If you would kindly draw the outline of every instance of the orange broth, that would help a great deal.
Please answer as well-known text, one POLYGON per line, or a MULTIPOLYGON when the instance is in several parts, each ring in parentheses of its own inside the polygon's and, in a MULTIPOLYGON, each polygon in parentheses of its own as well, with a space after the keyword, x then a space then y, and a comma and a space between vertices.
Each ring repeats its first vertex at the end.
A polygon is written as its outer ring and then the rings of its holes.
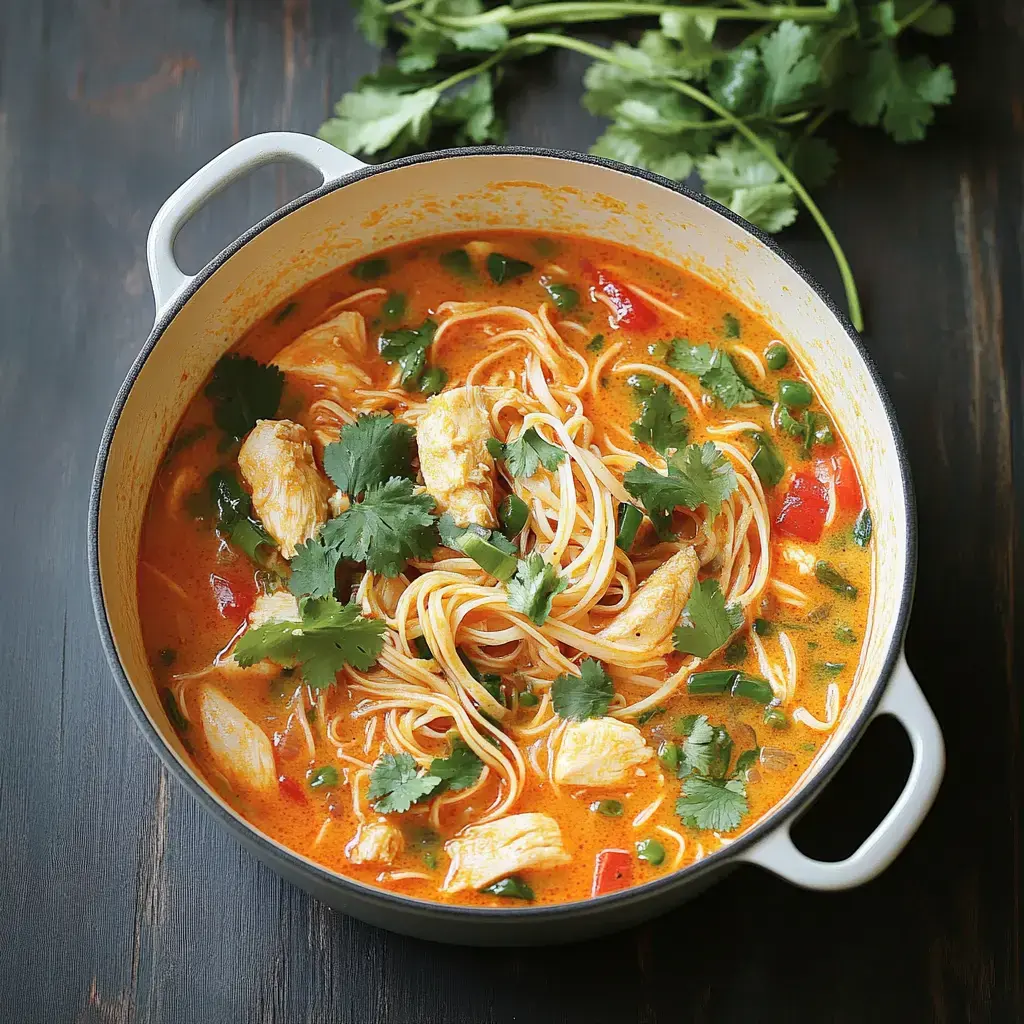
MULTIPOLYGON (((308 716, 316 747, 315 759, 284 734, 295 676, 218 681, 229 699, 274 740, 282 788, 269 798, 231 786, 213 765, 189 689, 178 677, 205 669, 242 629, 257 588, 258 567, 220 539, 202 499, 208 474, 221 467, 236 468, 237 445, 226 447, 213 423, 211 403, 200 391, 185 411, 153 484, 140 542, 138 594, 145 643, 158 687, 166 696, 174 685, 181 697, 171 717, 200 774, 257 829, 335 872, 412 897, 474 906, 520 905, 486 892, 439 892, 448 862, 443 844, 492 801, 488 789, 448 808, 438 835, 428 828, 428 802, 388 818, 402 826, 406 847, 392 865, 350 863, 345 851, 359 824, 348 785, 354 770, 327 740, 314 703, 308 716), (314 790, 308 783, 312 769, 333 764, 339 784, 314 790)), ((761 356, 777 336, 768 323, 724 293, 679 268, 610 243, 570 237, 546 239, 518 231, 436 237, 387 251, 390 272, 370 282, 357 280, 346 266, 309 285, 240 338, 235 350, 264 361, 321 319, 331 304, 372 286, 406 296, 401 319, 386 318, 378 294, 352 307, 364 314, 372 346, 382 329, 418 325, 446 301, 482 300, 536 310, 550 298, 537 277, 544 272, 577 288, 581 305, 570 314, 590 332, 572 336, 572 345, 593 365, 618 341, 625 346, 605 368, 594 398, 583 391, 585 413, 624 449, 641 450, 629 437, 638 406, 635 388, 610 366, 625 360, 665 365, 658 344, 681 337, 726 348, 749 381, 774 397, 779 379, 804 379, 792 357, 782 372, 768 371, 763 381, 739 347, 761 356), (654 326, 639 331, 610 323, 609 308, 593 298, 593 266, 672 305, 679 317, 657 311, 654 326), (498 286, 475 259, 471 276, 453 274, 438 261, 441 254, 478 240, 534 265, 536 271, 498 286)), ((676 723, 685 715, 705 714, 730 732, 736 754, 753 747, 772 747, 772 767, 758 763, 745 783, 749 811, 729 839, 749 828, 795 785, 829 735, 792 719, 797 705, 824 720, 827 687, 836 683, 842 708, 854 678, 867 623, 872 575, 870 548, 853 543, 855 509, 840 509, 817 543, 788 540, 772 531, 770 585, 729 645, 700 666, 701 671, 729 667, 762 677, 750 632, 754 619, 767 624, 762 642, 775 645, 782 629, 793 644, 798 683, 782 729, 765 724, 763 705, 735 696, 694 697, 682 686, 640 727, 650 746, 682 741, 676 723), (857 588, 856 600, 845 599, 782 554, 794 545, 815 560, 825 560, 857 588), (810 597, 800 609, 779 600, 787 584, 810 597)), ((626 787, 607 791, 566 787, 556 794, 546 774, 530 770, 514 811, 541 811, 557 819, 572 862, 564 867, 523 873, 538 903, 557 903, 590 897, 598 853, 609 848, 630 853, 633 884, 642 884, 718 849, 720 836, 683 825, 674 808, 682 783, 651 759, 626 787), (636 857, 637 843, 656 838, 666 855, 656 866, 636 857), (621 802, 621 815, 610 817, 594 809, 603 798, 621 802), (638 827, 633 819, 661 800, 638 827)), ((785 479, 765 491, 773 523, 794 471, 805 472, 846 453, 839 424, 832 424, 834 443, 819 445, 805 458, 799 441, 773 426, 773 407, 757 404, 727 412, 704 396, 706 421, 749 419, 772 436, 787 465, 785 479)), ((346 748, 369 763, 386 748, 381 722, 367 744, 367 719, 346 716, 364 697, 352 691, 344 670, 324 698, 346 748)), ((472 322, 450 331, 430 362, 447 370, 449 387, 463 383, 470 367, 495 346, 472 322)), ((288 380, 278 415, 298 418, 318 389, 288 380)), ((522 355, 514 353, 488 367, 487 380, 503 380, 522 369, 522 355)), ((375 354, 363 366, 381 389, 393 377, 393 368, 375 354)), ((690 416, 690 442, 704 442, 710 435, 690 416)), ((653 540, 646 519, 636 540, 639 551, 653 540)), ((753 444, 741 433, 729 439, 751 455, 753 444)), ((670 654, 665 674, 680 664, 681 656, 670 654)), ((699 394, 695 378, 677 373, 699 394)))

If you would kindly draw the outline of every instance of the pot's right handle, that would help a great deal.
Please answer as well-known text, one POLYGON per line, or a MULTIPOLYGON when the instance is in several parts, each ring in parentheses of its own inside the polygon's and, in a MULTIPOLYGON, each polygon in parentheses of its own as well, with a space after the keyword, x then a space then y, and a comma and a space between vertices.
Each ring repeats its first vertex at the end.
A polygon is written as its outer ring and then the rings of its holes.
POLYGON ((319 139, 299 133, 271 132, 246 138, 215 157, 183 183, 163 204, 151 224, 147 244, 148 263, 158 318, 169 303, 194 278, 180 270, 173 255, 173 243, 181 227, 197 210, 228 185, 250 171, 269 163, 282 160, 299 161, 319 171, 325 181, 334 180, 365 166, 362 162, 319 139))
POLYGON ((772 872, 801 887, 819 890, 840 890, 854 887, 872 880, 895 859, 922 822, 934 800, 944 772, 945 759, 943 738, 937 721, 902 653, 876 713, 893 715, 905 729, 912 744, 913 764, 903 790, 893 806, 873 832, 851 856, 838 862, 822 862, 806 856, 797 849, 790 836, 791 819, 739 856, 772 872))

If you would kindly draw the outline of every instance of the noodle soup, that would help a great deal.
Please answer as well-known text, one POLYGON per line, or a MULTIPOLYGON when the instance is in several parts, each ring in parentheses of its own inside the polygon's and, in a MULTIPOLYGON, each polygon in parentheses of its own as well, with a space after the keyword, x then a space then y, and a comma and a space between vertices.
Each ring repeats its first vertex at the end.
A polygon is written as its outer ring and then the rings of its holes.
POLYGON ((138 589, 145 643, 172 725, 208 782, 258 829, 331 870, 414 898, 498 907, 580 900, 642 883, 698 861, 749 828, 793 787, 835 725, 855 677, 871 598, 871 524, 841 431, 770 325, 700 279, 648 256, 595 240, 505 232, 440 237, 393 249, 319 279, 254 327, 219 364, 184 414, 153 486, 140 543, 138 589))

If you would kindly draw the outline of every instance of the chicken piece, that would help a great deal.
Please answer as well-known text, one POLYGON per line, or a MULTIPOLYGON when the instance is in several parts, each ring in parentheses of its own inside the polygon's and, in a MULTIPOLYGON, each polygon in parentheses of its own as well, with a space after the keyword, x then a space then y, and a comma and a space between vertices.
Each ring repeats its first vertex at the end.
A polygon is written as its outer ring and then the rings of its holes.
POLYGON ((302 621, 296 597, 287 590, 278 590, 271 594, 260 594, 256 599, 248 616, 249 628, 256 628, 271 623, 276 623, 288 621, 302 621))
POLYGON ((453 893, 471 889, 480 889, 496 880, 526 869, 550 869, 571 862, 571 855, 565 850, 557 821, 542 813, 519 813, 484 824, 466 827, 458 837, 447 842, 445 848, 451 859, 450 868, 442 888, 444 892, 453 893))
POLYGON ((297 545, 312 537, 327 518, 327 500, 333 489, 317 468, 306 428, 288 420, 260 420, 247 436, 238 455, 239 470, 252 493, 253 505, 264 526, 279 545, 283 557, 294 557, 297 545))
POLYGON ((386 822, 362 823, 358 828, 355 836, 345 849, 346 856, 353 864, 376 863, 390 865, 404 849, 404 839, 400 829, 386 822))
POLYGON ((217 689, 205 684, 199 691, 198 701, 199 713, 211 755, 218 769, 236 789, 253 789, 268 795, 277 789, 277 776, 272 745, 268 736, 217 689))
POLYGON ((367 351, 367 339, 364 318, 360 313, 345 311, 333 318, 305 332, 276 355, 272 363, 286 373, 318 383, 331 385, 338 389, 349 391, 371 383, 371 378, 353 361, 365 358, 367 351))
POLYGON ((670 635, 687 603, 701 564, 692 546, 681 550, 656 569, 638 589, 628 604, 597 636, 605 642, 626 642, 632 650, 639 645, 649 649, 659 646, 670 635))
POLYGON ((421 470, 427 490, 437 501, 440 511, 448 511, 458 526, 474 524, 489 527, 497 526, 494 498, 494 461, 486 446, 486 440, 492 436, 489 413, 489 403, 481 388, 467 385, 449 390, 427 400, 427 412, 420 417, 416 431, 421 470))
POLYGON ((600 787, 614 787, 627 785, 631 769, 651 758, 654 752, 646 743, 641 731, 633 725, 610 717, 602 717, 579 722, 570 722, 566 727, 554 766, 554 780, 561 785, 600 787))

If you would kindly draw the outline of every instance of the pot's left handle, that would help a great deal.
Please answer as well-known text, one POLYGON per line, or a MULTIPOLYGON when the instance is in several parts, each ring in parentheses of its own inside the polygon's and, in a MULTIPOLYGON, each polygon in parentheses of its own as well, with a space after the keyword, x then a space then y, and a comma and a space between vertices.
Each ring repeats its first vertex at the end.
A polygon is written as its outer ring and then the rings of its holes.
POLYGON ((878 826, 851 856, 838 862, 824 862, 808 857, 796 848, 790 835, 792 820, 786 822, 738 857, 760 866, 801 887, 820 890, 848 889, 869 882, 895 859, 920 825, 935 799, 945 768, 944 743, 939 725, 902 653, 874 716, 888 714, 899 720, 911 741, 913 762, 902 792, 878 826))
POLYGON ((284 160, 294 160, 305 164, 320 172, 325 182, 336 179, 364 167, 364 163, 319 139, 299 133, 271 132, 246 138, 218 155, 189 178, 163 204, 152 222, 147 240, 147 257, 158 317, 170 302, 193 278, 180 269, 172 253, 176 234, 193 214, 222 189, 245 174, 268 163, 284 160))

